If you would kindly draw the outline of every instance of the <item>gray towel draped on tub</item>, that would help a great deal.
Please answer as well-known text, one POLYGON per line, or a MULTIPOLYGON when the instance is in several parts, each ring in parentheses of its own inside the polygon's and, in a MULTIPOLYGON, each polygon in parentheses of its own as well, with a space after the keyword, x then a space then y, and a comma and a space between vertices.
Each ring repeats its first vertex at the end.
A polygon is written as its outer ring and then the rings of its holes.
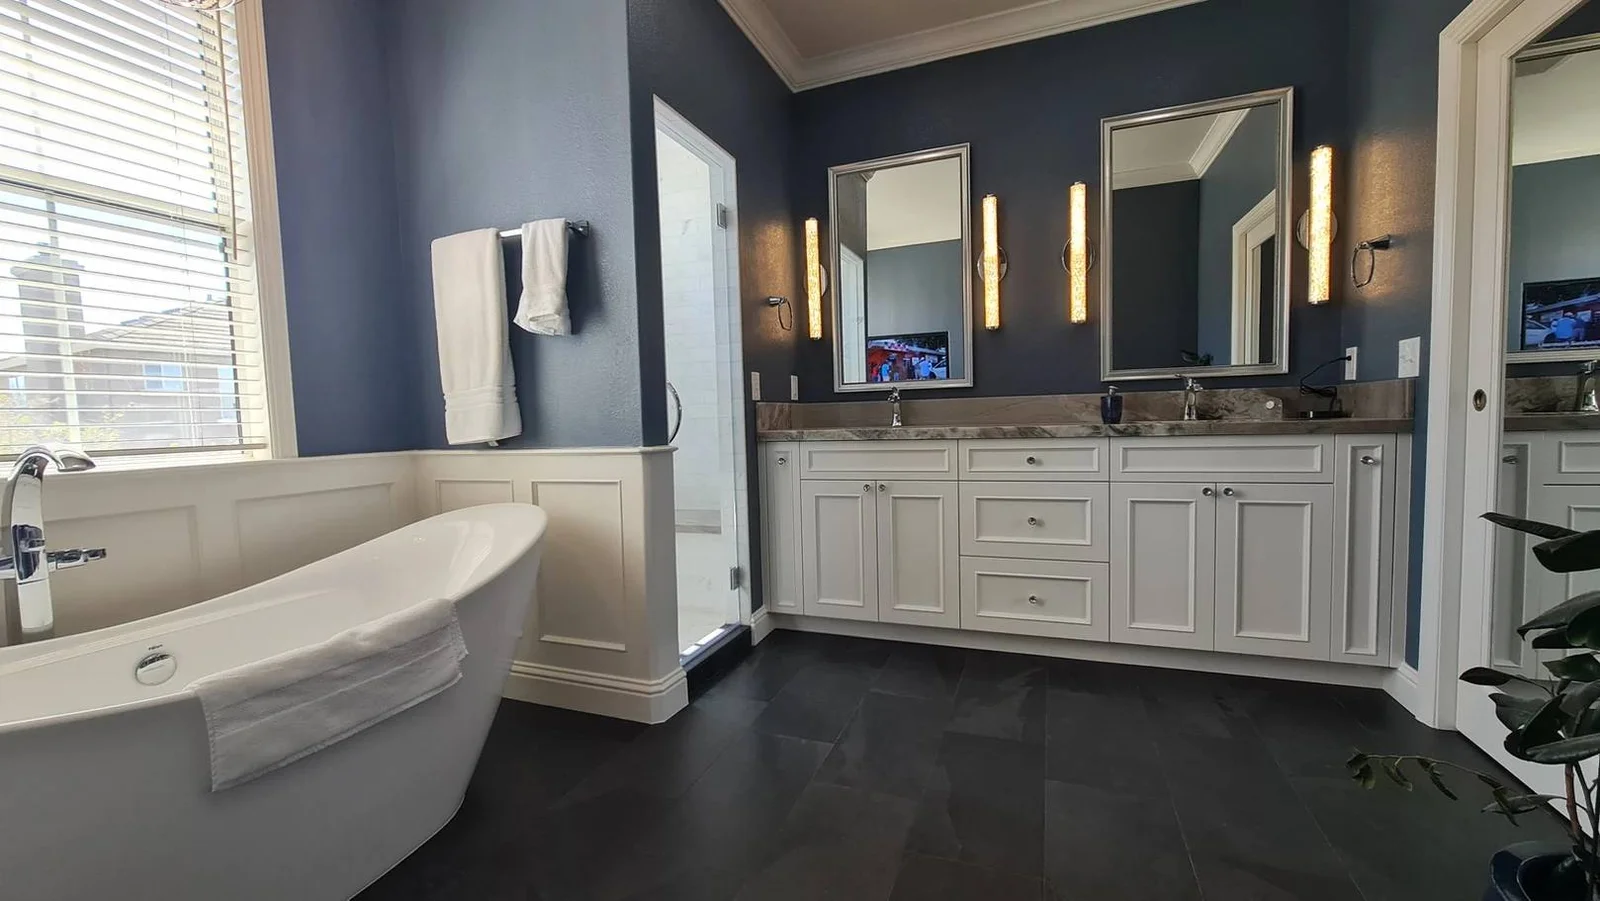
POLYGON ((467 654, 453 600, 428 601, 339 634, 323 642, 197 680, 190 687, 198 696, 204 710, 210 746, 212 791, 226 790, 285 766, 361 732, 448 689, 461 678, 460 664, 467 654))

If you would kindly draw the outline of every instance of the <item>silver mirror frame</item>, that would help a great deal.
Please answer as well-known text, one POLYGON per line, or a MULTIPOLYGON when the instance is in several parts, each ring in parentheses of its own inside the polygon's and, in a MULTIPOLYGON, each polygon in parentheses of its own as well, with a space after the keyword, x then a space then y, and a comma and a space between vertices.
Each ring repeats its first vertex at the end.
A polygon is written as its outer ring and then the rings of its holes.
POLYGON ((1288 87, 1110 118, 1102 120, 1101 147, 1101 212, 1099 250, 1099 296, 1102 379, 1108 381, 1171 379, 1186 375, 1200 377, 1233 377, 1287 374, 1290 370, 1289 355, 1292 267, 1295 246, 1293 176, 1295 159, 1293 150, 1294 88, 1288 87), (1112 357, 1113 313, 1113 207, 1112 139, 1117 130, 1162 122, 1275 104, 1279 104, 1280 167, 1277 176, 1277 189, 1280 200, 1278 235, 1279 260, 1276 274, 1277 322, 1273 363, 1201 367, 1187 366, 1140 369, 1114 369, 1112 357))
MULTIPOLYGON (((1600 50, 1600 35, 1583 35, 1574 37, 1532 44, 1515 56, 1512 64, 1528 61, 1600 50)), ((1600 357, 1600 348, 1590 347, 1558 351, 1543 351, 1511 350, 1503 348, 1504 361, 1508 364, 1518 364, 1544 362, 1586 362, 1600 357)), ((1515 110, 1513 108, 1513 121, 1508 128, 1507 167, 1511 168, 1510 155, 1514 147, 1515 110)), ((1511 286, 1507 284, 1505 292, 1505 303, 1509 304, 1511 286)), ((1509 323, 1511 311, 1503 309, 1502 315, 1509 323)), ((1507 254, 1510 250, 1511 233, 1507 229, 1507 254)))
MULTIPOLYGON (((973 260, 972 217, 970 182, 970 143, 963 143, 833 167, 828 169, 829 213, 828 243, 831 272, 839 272, 839 243, 837 237, 837 181, 840 176, 951 158, 959 158, 961 173, 961 208, 963 212, 961 226, 962 260, 973 260)), ((836 290, 831 292, 830 306, 833 319, 833 378, 835 392, 886 392, 896 388, 903 390, 973 388, 973 326, 973 266, 963 265, 963 333, 961 337, 965 353, 966 369, 963 378, 934 381, 906 381, 883 384, 867 382, 851 384, 842 382, 843 355, 841 321, 841 302, 836 290)))

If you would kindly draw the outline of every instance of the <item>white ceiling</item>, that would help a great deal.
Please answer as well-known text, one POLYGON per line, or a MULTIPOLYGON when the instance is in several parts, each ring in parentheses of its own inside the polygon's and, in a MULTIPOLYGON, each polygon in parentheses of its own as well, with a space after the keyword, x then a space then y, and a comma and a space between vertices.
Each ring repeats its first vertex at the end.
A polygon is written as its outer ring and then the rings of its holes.
POLYGON ((719 0, 793 91, 805 89, 1195 3, 1204 0, 719 0))
POLYGON ((867 184, 867 251, 912 245, 957 240, 962 237, 963 209, 961 191, 961 164, 957 157, 877 170, 867 184))
POLYGON ((1518 64, 1518 73, 1513 83, 1513 122, 1512 161, 1515 166, 1600 154, 1600 90, 1600 50, 1592 50, 1554 59, 1543 59, 1518 64))
POLYGON ((1113 182, 1114 190, 1201 179, 1223 150, 1249 111, 1236 110, 1210 115, 1192 117, 1114 130, 1112 141, 1113 182))

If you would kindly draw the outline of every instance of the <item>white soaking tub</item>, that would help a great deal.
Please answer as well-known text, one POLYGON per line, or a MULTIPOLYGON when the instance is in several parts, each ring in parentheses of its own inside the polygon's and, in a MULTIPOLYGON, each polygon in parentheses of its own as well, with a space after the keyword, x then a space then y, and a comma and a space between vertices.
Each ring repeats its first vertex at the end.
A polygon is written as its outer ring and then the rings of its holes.
POLYGON ((535 506, 506 504, 472 508, 433 517, 268 581, 178 611, 109 629, 0 650, 0 897, 8 901, 251 901, 337 901, 354 896, 442 828, 458 809, 493 718, 535 588, 547 515, 535 506), (207 734, 200 703, 186 686, 201 677, 305 646, 419 602, 440 597, 454 598, 468 651, 461 681, 439 695, 346 740, 237 788, 211 793, 207 734), (147 686, 134 679, 135 665, 151 653, 171 654, 177 668, 162 685, 147 686))

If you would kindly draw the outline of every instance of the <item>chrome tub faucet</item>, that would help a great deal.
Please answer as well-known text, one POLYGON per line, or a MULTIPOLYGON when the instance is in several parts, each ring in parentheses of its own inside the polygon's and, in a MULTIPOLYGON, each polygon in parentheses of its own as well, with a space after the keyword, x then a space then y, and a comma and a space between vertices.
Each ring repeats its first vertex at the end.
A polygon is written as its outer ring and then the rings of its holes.
POLYGON ((0 638, 0 646, 38 641, 54 637, 54 619, 49 580, 50 571, 80 566, 106 558, 105 548, 47 551, 45 541, 42 503, 44 474, 51 463, 61 472, 87 471, 96 465, 86 452, 67 447, 33 446, 18 456, 0 498, 0 600, 3 604, 5 631, 0 638))

